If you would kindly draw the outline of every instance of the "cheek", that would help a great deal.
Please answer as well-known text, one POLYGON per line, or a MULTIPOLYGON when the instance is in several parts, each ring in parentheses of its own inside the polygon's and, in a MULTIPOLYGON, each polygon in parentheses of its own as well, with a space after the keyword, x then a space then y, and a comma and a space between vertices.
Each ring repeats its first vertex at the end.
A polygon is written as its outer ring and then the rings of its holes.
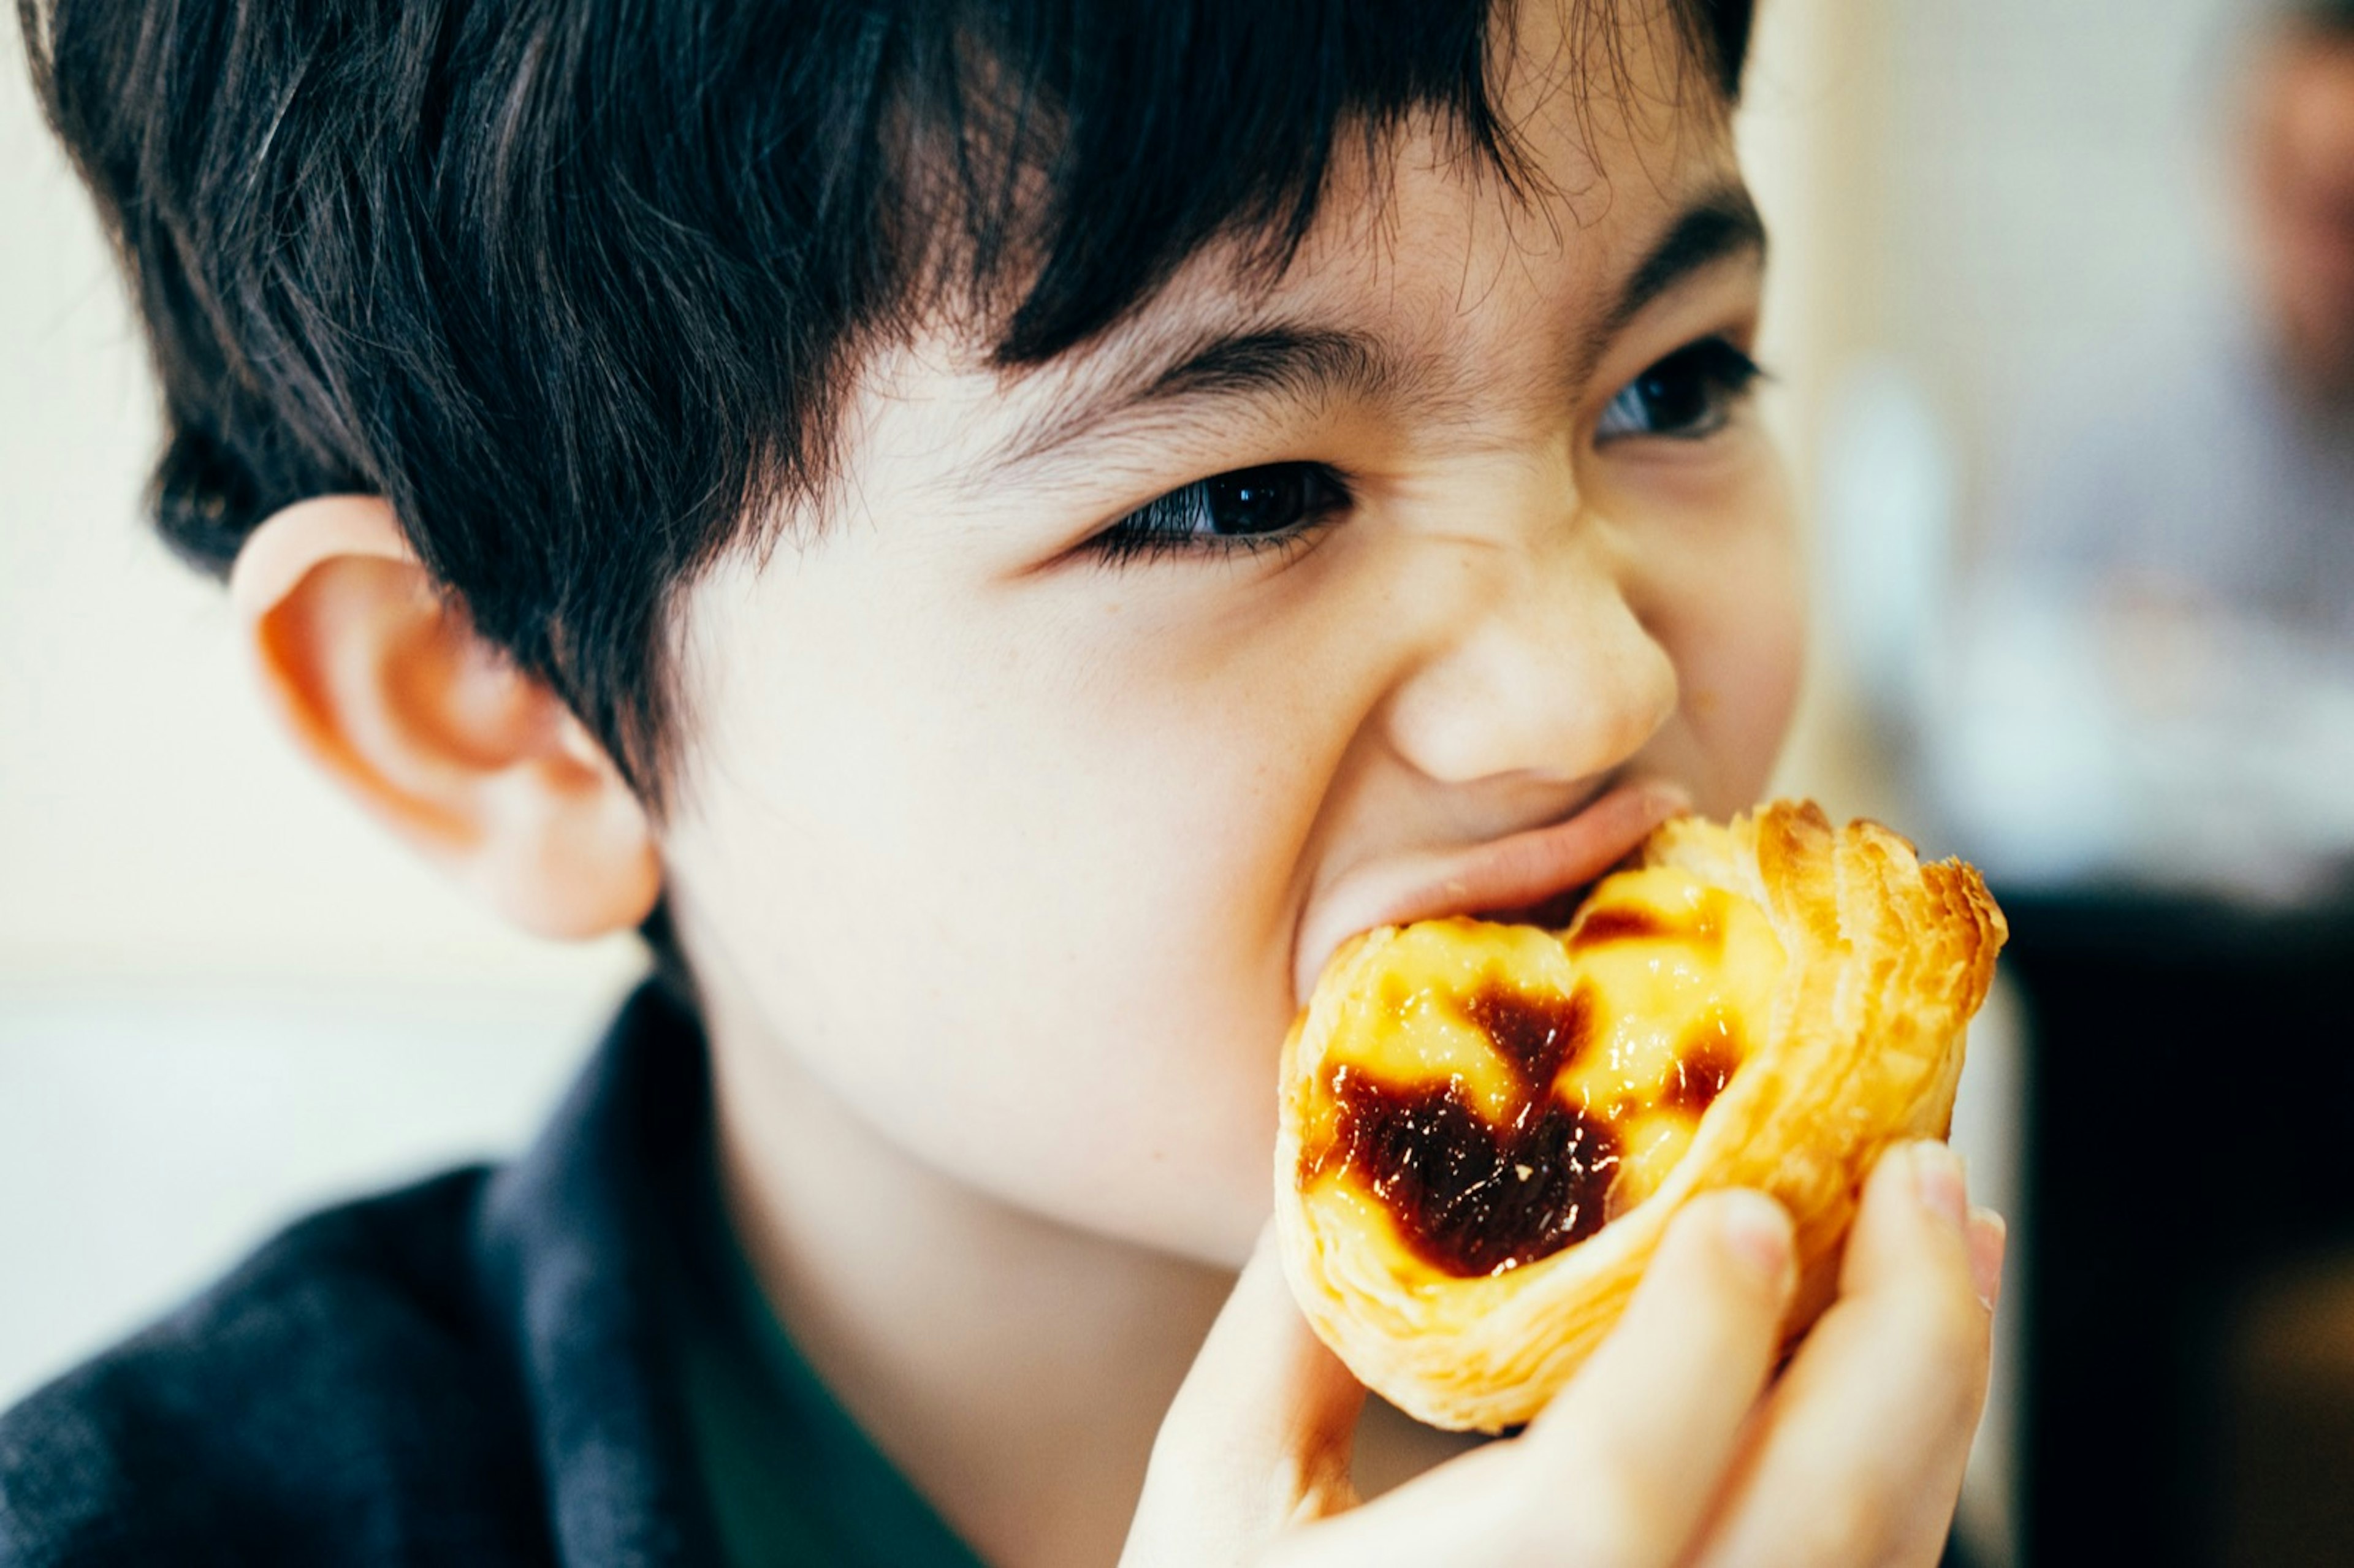
POLYGON ((1683 743, 1692 749, 1699 806, 1712 815, 1723 816, 1754 803, 1766 787, 1794 710, 1804 659, 1805 602, 1795 518, 1784 470, 1760 442, 1755 457, 1672 516, 1663 516, 1646 533, 1649 622, 1677 666, 1683 743))
POLYGON ((1242 639, 1156 637, 1139 613, 1032 593, 1013 610, 972 597, 907 603, 919 578, 833 572, 828 563, 793 581, 757 583, 736 606, 706 606, 710 641, 729 648, 728 676, 702 691, 693 812, 673 835, 673 882, 721 947, 759 1033, 894 1145, 983 1191, 1080 1225, 1225 1261, 1246 1250, 1266 1207, 1276 1058, 1290 1011, 1288 960, 1300 856, 1344 729, 1282 652, 1242 639), (907 629, 885 641, 860 633, 878 624, 907 629))

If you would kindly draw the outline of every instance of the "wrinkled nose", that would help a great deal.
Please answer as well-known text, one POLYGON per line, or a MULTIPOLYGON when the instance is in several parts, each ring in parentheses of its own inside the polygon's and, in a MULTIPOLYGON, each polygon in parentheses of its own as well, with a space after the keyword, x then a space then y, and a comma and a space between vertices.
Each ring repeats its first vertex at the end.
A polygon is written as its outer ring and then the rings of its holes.
POLYGON ((1668 653, 1628 603, 1627 564, 1615 557, 1606 528, 1556 524, 1505 544, 1466 547, 1454 564, 1468 574, 1451 631, 1395 692, 1389 714, 1393 747, 1410 764, 1433 779, 1455 784, 1511 776, 1568 780, 1598 775, 1630 758, 1667 723, 1678 705, 1677 673, 1668 653))

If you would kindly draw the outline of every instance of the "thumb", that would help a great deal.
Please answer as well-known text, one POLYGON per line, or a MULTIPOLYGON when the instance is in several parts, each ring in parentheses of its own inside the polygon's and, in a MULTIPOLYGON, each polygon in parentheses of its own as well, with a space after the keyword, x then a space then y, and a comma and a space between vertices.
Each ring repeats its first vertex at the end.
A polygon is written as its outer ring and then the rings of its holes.
POLYGON ((1120 1568, 1206 1568, 1252 1562, 1288 1527, 1353 1507, 1358 1500, 1349 1478, 1353 1432, 1365 1391, 1307 1327, 1286 1285, 1271 1224, 1261 1236, 1160 1428, 1120 1568))

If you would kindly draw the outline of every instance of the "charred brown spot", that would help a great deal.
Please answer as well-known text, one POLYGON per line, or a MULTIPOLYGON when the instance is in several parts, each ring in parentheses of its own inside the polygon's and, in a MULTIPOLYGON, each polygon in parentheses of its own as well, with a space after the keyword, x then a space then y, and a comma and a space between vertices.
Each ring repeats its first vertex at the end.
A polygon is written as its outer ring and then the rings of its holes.
POLYGON ((1545 1093, 1522 1106, 1508 1126, 1490 1122, 1454 1083, 1403 1090, 1342 1066, 1334 1068, 1327 1084, 1338 1111, 1334 1140, 1303 1173, 1311 1178, 1335 1168, 1352 1172, 1385 1205, 1407 1245, 1432 1267, 1458 1277, 1487 1276, 1538 1260, 1585 1238, 1604 1224, 1606 1198, 1620 1158, 1611 1128, 1545 1093))
POLYGON ((1574 953, 1620 941, 1649 939, 1681 939, 1721 951, 1725 934, 1721 898, 1712 894, 1702 898, 1702 906, 1688 918, 1680 918, 1650 908, 1622 905, 1592 908, 1568 936, 1567 945, 1574 953))
POLYGON ((1335 1169, 1348 1171, 1386 1206, 1407 1245, 1434 1268, 1457 1277, 1481 1277, 1539 1259, 1583 1239, 1605 1224, 1605 1199, 1620 1160, 1617 1142, 1607 1124, 1562 1102, 1551 1091, 1555 1077, 1594 1035, 1596 1006, 1584 987, 1564 995, 1526 993, 1495 978, 1458 1002, 1462 1014, 1485 1034, 1519 1091, 1508 1122, 1491 1122, 1458 1081, 1401 1088, 1344 1065, 1332 1068, 1326 1083, 1337 1110, 1331 1143, 1313 1156, 1302 1171, 1309 1180, 1335 1169))
POLYGON ((1734 1043, 1712 1027, 1678 1048, 1675 1066, 1669 1074, 1661 1097, 1661 1104, 1698 1114, 1704 1111, 1723 1091, 1740 1064, 1740 1055, 1734 1043))
POLYGON ((1638 907, 1620 906, 1591 910, 1570 934, 1569 946, 1575 950, 1623 940, 1654 938, 1674 934, 1674 929, 1652 911, 1638 907))
POLYGON ((1583 1048, 1593 1032, 1594 1015, 1593 1000, 1583 986, 1565 995, 1531 995, 1492 980, 1460 1003, 1465 1016, 1485 1033, 1495 1052, 1513 1074, 1524 1094, 1543 1094, 1566 1063, 1583 1048))

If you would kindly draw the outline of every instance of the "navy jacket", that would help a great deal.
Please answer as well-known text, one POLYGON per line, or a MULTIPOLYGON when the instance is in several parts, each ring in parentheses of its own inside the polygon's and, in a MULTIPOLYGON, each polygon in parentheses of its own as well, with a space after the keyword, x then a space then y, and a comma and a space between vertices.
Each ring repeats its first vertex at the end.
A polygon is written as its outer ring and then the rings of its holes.
POLYGON ((218 1563, 688 1565, 720 1560, 661 1315, 675 1221, 663 1203, 704 1150, 707 1111, 703 1043, 692 1016, 652 985, 632 997, 597 1057, 531 1151, 512 1166, 466 1169, 297 1224, 196 1301, 0 1417, 0 1563, 7 1568, 218 1563))

